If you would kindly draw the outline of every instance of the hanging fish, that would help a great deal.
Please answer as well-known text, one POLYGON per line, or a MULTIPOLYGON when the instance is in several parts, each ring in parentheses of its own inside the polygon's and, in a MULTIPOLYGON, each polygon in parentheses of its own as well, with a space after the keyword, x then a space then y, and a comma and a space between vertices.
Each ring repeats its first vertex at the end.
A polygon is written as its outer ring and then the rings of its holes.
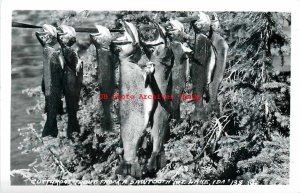
POLYGON ((72 46, 76 41, 76 33, 74 28, 66 25, 61 25, 58 29, 57 38, 60 45, 64 61, 63 88, 66 103, 66 107, 68 115, 68 119, 67 136, 71 138, 74 132, 80 133, 80 128, 77 117, 77 113, 79 106, 80 93, 82 85, 83 77, 83 62, 80 60, 76 51, 72 46))
POLYGON ((57 137, 58 133, 57 124, 57 114, 62 113, 62 102, 61 100, 63 87, 62 84, 63 71, 62 66, 62 62, 60 59, 60 52, 55 49, 54 47, 57 42, 56 34, 57 36, 56 28, 50 25, 46 24, 42 26, 42 32, 36 32, 36 36, 43 48, 43 71, 42 90, 45 96, 45 112, 47 113, 47 117, 42 134, 42 137, 48 136, 57 137))
POLYGON ((105 26, 96 25, 97 30, 98 28, 98 33, 90 34, 90 38, 96 49, 97 67, 97 79, 101 94, 105 94, 108 96, 104 99, 101 99, 102 104, 103 108, 103 115, 102 126, 104 130, 112 130, 112 118, 111 114, 112 98, 115 88, 115 57, 111 51, 111 45, 112 37, 110 32, 108 28, 104 27, 105 26))

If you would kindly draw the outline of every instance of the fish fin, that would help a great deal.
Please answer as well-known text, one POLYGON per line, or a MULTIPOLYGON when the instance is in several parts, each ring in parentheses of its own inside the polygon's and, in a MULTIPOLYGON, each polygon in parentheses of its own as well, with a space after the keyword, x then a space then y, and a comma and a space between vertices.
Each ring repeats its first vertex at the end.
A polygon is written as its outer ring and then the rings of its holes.
POLYGON ((149 87, 147 86, 150 85, 150 79, 149 75, 146 75, 145 84, 145 88, 149 87))
POLYGON ((63 56, 64 55, 59 54, 59 61, 62 69, 64 69, 65 61, 65 60, 63 56))

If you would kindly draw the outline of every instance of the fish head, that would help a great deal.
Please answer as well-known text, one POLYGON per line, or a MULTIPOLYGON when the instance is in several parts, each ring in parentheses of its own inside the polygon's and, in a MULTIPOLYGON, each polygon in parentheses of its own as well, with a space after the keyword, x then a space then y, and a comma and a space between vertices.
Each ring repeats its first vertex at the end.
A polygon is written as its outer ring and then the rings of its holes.
POLYGON ((55 27, 51 25, 47 24, 44 24, 42 27, 42 31, 38 32, 36 32, 36 35, 43 45, 54 46, 57 42, 57 31, 55 27))
POLYGON ((192 25, 193 27, 195 32, 198 33, 207 33, 210 29, 211 21, 208 15, 203 12, 199 12, 197 16, 199 18, 193 22, 192 25))
POLYGON ((185 48, 182 43, 184 38, 184 26, 180 21, 176 20, 170 20, 166 28, 168 36, 171 41, 170 42, 170 46, 174 55, 175 58, 178 57, 180 58, 185 52, 185 48))
POLYGON ((211 26, 213 30, 217 30, 218 29, 220 24, 219 25, 219 20, 217 14, 216 15, 215 11, 211 17, 211 26))
POLYGON ((96 33, 90 34, 90 38, 92 43, 94 44, 96 48, 100 48, 102 49, 109 50, 112 39, 112 36, 108 28, 105 27, 100 25, 95 25, 98 31, 98 33, 96 33))
POLYGON ((166 28, 167 33, 168 37, 171 41, 182 41, 184 37, 184 26, 180 21, 176 20, 170 20, 167 25, 166 28))
POLYGON ((70 26, 64 25, 62 25, 58 27, 57 39, 60 45, 63 46, 69 46, 69 47, 73 45, 76 41, 76 33, 74 28, 70 26))
MULTIPOLYGON (((145 52, 145 53, 149 59, 152 57, 157 57, 162 58, 166 55, 167 49, 167 45, 166 32, 164 28, 160 25, 158 23, 152 22, 154 31, 152 31, 153 35, 153 38, 148 38, 147 40, 142 36, 144 35, 140 35, 141 44, 145 52)), ((143 29, 141 29, 139 33, 144 34, 143 29)), ((147 31, 147 26, 146 29, 147 31)))
POLYGON ((137 29, 133 24, 129 22, 123 21, 122 24, 123 30, 124 28, 124 33, 119 37, 113 40, 112 39, 112 43, 114 51, 118 53, 119 59, 128 58, 128 57, 133 58, 135 58, 136 62, 141 58, 141 50, 140 46, 139 37, 137 29))

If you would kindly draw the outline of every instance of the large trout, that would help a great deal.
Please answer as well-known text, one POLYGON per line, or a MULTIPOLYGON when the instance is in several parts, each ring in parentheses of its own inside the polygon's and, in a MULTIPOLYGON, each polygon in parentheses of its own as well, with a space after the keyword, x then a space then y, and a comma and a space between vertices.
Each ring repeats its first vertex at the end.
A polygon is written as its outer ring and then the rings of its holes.
POLYGON ((42 89, 45 96, 45 112, 47 113, 47 117, 42 134, 43 137, 48 136, 57 137, 58 133, 57 122, 57 114, 62 112, 62 103, 61 99, 63 86, 62 85, 62 79, 63 73, 62 64, 62 60, 60 60, 60 52, 55 49, 54 46, 57 42, 56 35, 56 28, 50 25, 44 24, 42 32, 36 32, 36 36, 43 48, 43 72, 42 89))
POLYGON ((77 113, 79 106, 80 93, 82 84, 83 76, 83 70, 82 61, 80 60, 76 51, 72 46, 76 41, 76 33, 73 27, 67 26, 62 24, 59 28, 60 32, 58 32, 57 37, 59 43, 61 47, 63 58, 64 59, 63 90, 65 97, 67 111, 68 115, 68 120, 67 135, 70 139, 74 132, 80 133, 80 128, 77 117, 77 113))
POLYGON ((111 130, 112 124, 111 108, 112 104, 112 96, 114 92, 115 88, 115 63, 114 56, 111 51, 111 43, 112 37, 110 32, 108 28, 99 25, 95 25, 98 30, 98 33, 90 34, 91 41, 94 45, 96 49, 97 67, 97 79, 99 86, 100 90, 100 94, 103 94, 107 96, 106 98, 102 98, 101 100, 103 108, 103 115, 102 126, 104 130, 111 130))

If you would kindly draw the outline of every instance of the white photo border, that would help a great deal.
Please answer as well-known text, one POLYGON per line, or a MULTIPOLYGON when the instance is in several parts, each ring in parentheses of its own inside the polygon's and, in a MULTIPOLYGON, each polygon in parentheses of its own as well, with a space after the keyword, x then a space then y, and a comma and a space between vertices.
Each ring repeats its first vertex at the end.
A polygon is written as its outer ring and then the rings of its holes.
POLYGON ((298 106, 299 108, 300 90, 297 84, 300 80, 298 73, 300 68, 298 54, 300 53, 299 44, 300 24, 300 0, 274 0, 270 1, 264 0, 250 0, 246 1, 236 0, 211 0, 207 1, 199 0, 125 0, 121 1, 115 0, 84 0, 83 2, 74 0, 53 0, 49 1, 33 0, 2 0, 1 5, 1 24, 0 28, 1 32, 0 39, 1 46, 0 63, 0 82, 1 100, 0 109, 0 126, 1 130, 0 137, 0 154, 1 162, 0 169, 1 173, 0 180, 0 193, 15 193, 20 192, 24 193, 41 192, 75 192, 79 191, 90 192, 132 192, 136 191, 141 192, 197 192, 255 192, 300 192, 299 174, 300 170, 299 160, 300 148, 299 144, 300 130, 298 126, 297 116, 299 120, 298 106), (62 186, 58 187, 52 186, 10 186, 10 138, 11 129, 10 125, 11 121, 11 38, 11 32, 12 10, 83 10, 92 10, 119 11, 121 10, 176 11, 260 11, 291 12, 292 18, 291 59, 291 92, 290 141, 290 174, 289 185, 237 186, 222 185, 218 186, 200 185, 169 186, 62 186))

